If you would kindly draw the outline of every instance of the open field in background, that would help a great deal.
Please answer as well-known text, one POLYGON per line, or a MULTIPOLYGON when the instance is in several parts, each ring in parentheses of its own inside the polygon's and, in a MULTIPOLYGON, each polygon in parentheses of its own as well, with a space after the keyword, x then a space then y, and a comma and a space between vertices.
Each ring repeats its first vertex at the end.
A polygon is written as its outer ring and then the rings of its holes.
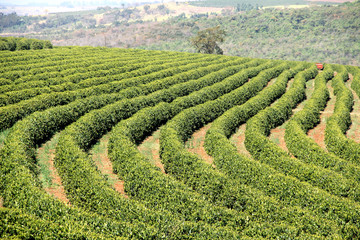
POLYGON ((354 126, 358 126, 360 83, 360 67, 327 63, 321 72, 314 63, 162 51, 92 47, 59 47, 52 49, 0 52, 0 133, 0 237, 69 239, 74 238, 105 239, 126 238, 145 239, 216 239, 262 238, 319 239, 356 239, 360 234, 360 139, 354 126))
MULTIPOLYGON (((360 11, 360 4, 355 2, 332 6, 325 4, 320 6, 313 4, 305 8, 299 8, 310 5, 299 2, 288 2, 283 6, 278 2, 274 5, 269 0, 270 5, 285 9, 275 9, 264 3, 261 10, 249 10, 256 7, 256 2, 251 2, 251 8, 247 5, 217 8, 209 6, 196 6, 182 2, 174 3, 143 5, 124 9, 120 8, 100 7, 94 10, 51 14, 44 16, 20 17, 16 18, 17 24, 6 27, 0 27, 1 36, 24 36, 29 38, 50 39, 55 46, 100 46, 130 48, 137 48, 151 50, 164 50, 190 52, 195 52, 189 41, 200 30, 211 27, 220 26, 227 34, 224 42, 220 46, 226 55, 257 57, 263 58, 305 61, 316 61, 340 64, 359 65, 360 47, 358 41, 360 33, 358 12, 360 11)), ((202 5, 208 2, 195 2, 202 5)), ((228 1, 235 4, 237 1, 228 1)))
POLYGON ((205 0, 203 1, 190 1, 190 4, 198 6, 209 6, 218 7, 231 6, 235 6, 238 4, 250 4, 262 6, 266 7, 271 6, 279 6, 284 5, 282 6, 295 5, 308 5, 313 3, 318 4, 332 4, 336 3, 353 2, 357 0, 349 0, 351 1, 343 0, 225 0, 221 1, 211 0, 205 0))

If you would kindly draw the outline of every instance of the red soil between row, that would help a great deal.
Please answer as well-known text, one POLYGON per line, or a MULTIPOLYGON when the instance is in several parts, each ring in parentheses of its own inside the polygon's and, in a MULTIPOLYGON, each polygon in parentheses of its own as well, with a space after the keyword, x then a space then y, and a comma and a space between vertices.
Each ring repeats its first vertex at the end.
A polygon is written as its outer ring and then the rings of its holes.
POLYGON ((192 137, 188 142, 186 145, 190 145, 194 147, 190 148, 188 148, 188 151, 193 153, 197 155, 207 163, 211 165, 212 165, 213 168, 216 168, 213 159, 210 155, 208 155, 204 147, 204 144, 206 133, 211 126, 211 123, 210 123, 201 128, 195 132, 193 133, 192 137))
POLYGON ((236 147, 239 154, 241 154, 251 158, 251 154, 247 151, 245 144, 245 138, 246 124, 242 124, 230 138, 230 141, 235 144, 236 147))
POLYGON ((159 137, 154 137, 154 135, 158 135, 159 134, 159 130, 158 130, 153 133, 153 134, 149 136, 138 146, 138 150, 146 156, 146 154, 144 153, 148 151, 152 152, 151 153, 151 156, 147 156, 153 160, 154 165, 160 168, 161 172, 165 174, 166 174, 164 167, 164 166, 161 161, 159 153, 160 145, 160 141, 159 137), (148 148, 147 146, 148 144, 153 146, 152 148, 148 148))
MULTIPOLYGON (((47 193, 51 195, 68 205, 72 205, 71 204, 68 198, 67 198, 65 190, 60 177, 54 164, 55 153, 55 149, 49 149, 50 155, 46 155, 48 156, 47 163, 49 167, 51 180, 51 186, 49 187, 44 187, 44 189, 47 193)), ((44 147, 40 147, 38 150, 39 154, 45 152, 44 147)))
POLYGON ((117 175, 113 173, 113 166, 111 161, 109 157, 108 156, 107 149, 109 140, 108 136, 101 138, 100 143, 104 143, 104 148, 105 152, 100 152, 92 155, 92 157, 96 166, 100 172, 104 175, 108 177, 108 178, 112 183, 112 187, 119 193, 123 196, 127 198, 129 198, 128 197, 125 192, 124 185, 124 181, 120 180, 117 175))
POLYGON ((313 139, 318 145, 326 151, 327 151, 326 145, 325 142, 325 138, 326 120, 333 114, 335 106, 336 98, 336 97, 333 92, 333 87, 332 89, 331 84, 330 80, 327 84, 327 88, 328 88, 330 94, 330 98, 324 110, 321 112, 320 117, 320 123, 312 129, 310 129, 307 133, 307 135, 313 139))
POLYGON ((346 136, 350 139, 354 140, 355 142, 360 143, 360 100, 358 96, 355 91, 351 88, 351 85, 353 81, 353 76, 351 75, 349 75, 349 80, 346 84, 347 86, 352 92, 354 99, 354 103, 352 112, 350 114, 352 123, 349 128, 347 132, 346 131, 346 136))

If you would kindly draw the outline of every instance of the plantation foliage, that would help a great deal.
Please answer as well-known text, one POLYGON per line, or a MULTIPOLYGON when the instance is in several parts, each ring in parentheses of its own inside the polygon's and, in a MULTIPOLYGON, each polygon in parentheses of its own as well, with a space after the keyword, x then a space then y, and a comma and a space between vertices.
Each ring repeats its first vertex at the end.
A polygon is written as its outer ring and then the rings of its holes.
POLYGON ((359 143, 345 135, 353 120, 350 115, 356 94, 360 95, 360 69, 355 66, 325 64, 324 70, 319 72, 314 63, 157 51, 84 47, 69 47, 32 51, 0 52, 0 237, 6 239, 263 239, 355 239, 360 237, 360 162, 359 143), (54 152, 54 165, 70 204, 65 203, 52 194, 44 185, 37 149, 55 135, 59 136, 54 152), (124 193, 118 192, 106 175, 97 167, 89 151, 105 135, 109 136, 107 150, 113 173, 124 182, 124 193), (330 82, 333 87, 336 100, 335 110, 327 122, 324 132, 327 151, 306 134, 318 124, 330 95, 330 82), (203 142, 205 150, 212 158, 213 164, 206 163, 201 156, 190 152, 185 145, 195 131, 211 123, 203 142), (160 128, 159 155, 164 171, 139 150, 139 145, 160 128), (245 157, 229 139, 242 124, 246 124, 245 145, 250 154, 245 157), (268 137, 272 129, 285 123, 286 151, 268 137), (314 82, 314 91, 309 95, 305 94, 309 81, 314 82), (304 101, 304 106, 298 111, 292 110, 304 101))

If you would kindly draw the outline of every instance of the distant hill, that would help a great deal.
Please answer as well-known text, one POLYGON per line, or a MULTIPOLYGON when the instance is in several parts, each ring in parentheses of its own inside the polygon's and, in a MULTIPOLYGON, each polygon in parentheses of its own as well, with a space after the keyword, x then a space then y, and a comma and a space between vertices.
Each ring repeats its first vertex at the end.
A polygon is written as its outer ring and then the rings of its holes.
POLYGON ((353 2, 357 0, 224 0, 220 1, 216 0, 202 0, 200 1, 192 1, 188 2, 192 5, 201 6, 224 7, 227 6, 236 6, 239 4, 247 4, 263 6, 269 6, 290 5, 306 5, 311 3, 316 4, 334 4, 348 2, 353 2))

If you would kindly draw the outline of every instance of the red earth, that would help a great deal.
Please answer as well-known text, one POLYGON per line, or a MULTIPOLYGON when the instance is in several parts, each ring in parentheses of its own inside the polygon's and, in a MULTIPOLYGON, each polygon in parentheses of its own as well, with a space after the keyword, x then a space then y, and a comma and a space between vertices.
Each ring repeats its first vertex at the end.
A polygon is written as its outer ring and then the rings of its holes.
MULTIPOLYGON (((60 177, 54 164, 55 153, 55 149, 50 149, 49 152, 51 154, 47 155, 47 164, 49 167, 51 181, 51 185, 48 187, 44 187, 44 190, 51 195, 68 205, 71 205, 69 199, 67 198, 65 190, 60 177)), ((40 147, 38 150, 40 155, 41 154, 45 152, 44 147, 40 147)))
POLYGON ((313 139, 317 144, 325 150, 327 150, 326 147, 325 142, 325 138, 326 120, 333 114, 336 100, 336 97, 334 96, 333 89, 331 86, 331 82, 330 81, 327 83, 327 87, 330 93, 330 99, 327 104, 325 108, 321 113, 320 118, 320 123, 314 128, 308 131, 307 135, 313 139))
POLYGON ((196 154, 197 155, 207 163, 211 165, 215 168, 216 167, 214 164, 213 158, 209 155, 208 155, 206 151, 205 152, 204 144, 206 133, 211 126, 211 123, 210 123, 201 128, 194 133, 193 132, 192 138, 184 145, 190 146, 190 148, 188 148, 188 152, 189 151, 196 154))
POLYGON ((237 149, 238 153, 244 155, 248 157, 251 157, 251 155, 247 150, 244 143, 245 141, 245 136, 246 124, 242 124, 230 138, 230 141, 235 144, 235 145, 237 149))
POLYGON ((164 167, 164 166, 161 161, 159 153, 160 145, 159 135, 160 131, 156 130, 152 135, 147 137, 138 147, 138 150, 144 155, 152 160, 154 165, 158 167, 162 172, 162 173, 166 174, 164 167))
POLYGON ((346 136, 350 139, 352 139, 357 142, 360 143, 360 100, 358 96, 354 90, 352 90, 351 85, 353 80, 353 76, 351 75, 349 75, 349 79, 347 83, 346 82, 347 87, 351 90, 354 98, 354 103, 352 112, 350 114, 352 123, 350 127, 346 133, 346 136))
POLYGON ((120 180, 117 175, 113 173, 113 168, 112 163, 108 157, 107 148, 109 140, 109 136, 104 136, 100 141, 103 145, 104 143, 104 148, 105 152, 100 152, 92 155, 95 164, 99 170, 103 175, 106 175, 112 184, 112 187, 118 192, 125 197, 128 198, 128 197, 125 192, 124 187, 124 181, 120 180))

